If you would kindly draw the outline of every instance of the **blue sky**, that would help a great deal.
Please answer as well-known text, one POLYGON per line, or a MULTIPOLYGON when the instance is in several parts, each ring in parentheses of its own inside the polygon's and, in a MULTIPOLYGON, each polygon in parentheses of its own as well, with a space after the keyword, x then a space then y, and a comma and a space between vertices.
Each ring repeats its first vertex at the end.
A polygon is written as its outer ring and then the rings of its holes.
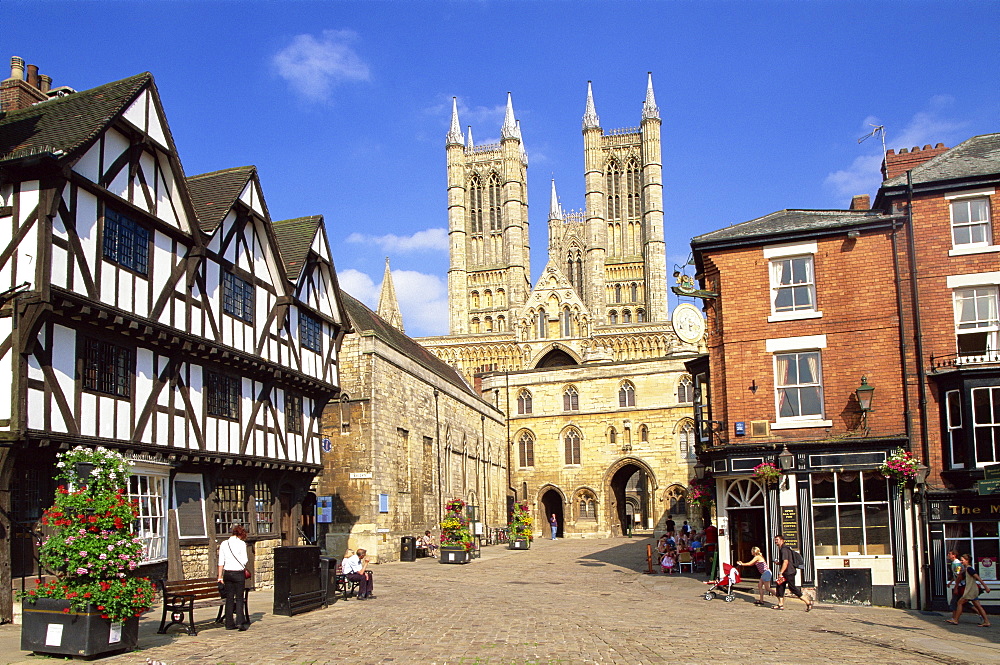
POLYGON ((555 178, 564 209, 583 207, 581 118, 589 79, 604 130, 639 125, 647 71, 652 71, 662 121, 663 173, 668 268, 687 259, 690 237, 785 208, 845 208, 853 194, 874 194, 879 184, 880 142, 856 140, 883 123, 889 149, 942 142, 951 147, 971 136, 1000 131, 999 2, 563 2, 386 2, 172 2, 61 2, 5 0, 0 4, 0 63, 17 54, 62 85, 85 89, 144 71, 153 72, 187 175, 248 164, 257 165, 273 219, 324 214, 342 286, 374 307, 386 257, 390 258, 407 332, 415 336, 447 333, 447 233, 444 144, 452 96, 458 96, 462 125, 472 125, 477 144, 498 139, 506 93, 511 90, 529 158, 529 193, 533 278, 544 268, 550 178, 555 178))

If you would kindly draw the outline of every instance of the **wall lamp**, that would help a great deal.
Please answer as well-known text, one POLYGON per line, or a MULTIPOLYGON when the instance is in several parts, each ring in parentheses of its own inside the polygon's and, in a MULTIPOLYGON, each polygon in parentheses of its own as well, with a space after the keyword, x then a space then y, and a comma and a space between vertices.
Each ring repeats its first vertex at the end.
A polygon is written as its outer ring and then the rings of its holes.
POLYGON ((782 451, 778 456, 778 462, 779 468, 783 471, 791 470, 795 468, 795 456, 783 444, 782 451))
POLYGON ((693 468, 695 475, 698 480, 703 480, 705 477, 707 471, 707 467, 699 460, 694 466, 693 468))
POLYGON ((873 395, 875 388, 867 383, 867 376, 862 376, 862 383, 855 391, 857 400, 862 413, 861 426, 867 429, 867 418, 869 413, 873 411, 873 395))

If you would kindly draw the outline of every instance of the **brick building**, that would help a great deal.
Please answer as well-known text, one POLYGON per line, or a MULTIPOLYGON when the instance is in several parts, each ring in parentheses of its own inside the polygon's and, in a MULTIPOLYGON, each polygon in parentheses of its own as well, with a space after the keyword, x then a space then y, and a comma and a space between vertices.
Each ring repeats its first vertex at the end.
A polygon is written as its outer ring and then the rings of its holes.
POLYGON ((804 583, 816 585, 820 599, 904 606, 924 606, 946 602, 944 550, 954 547, 971 553, 992 578, 998 549, 997 499, 975 495, 975 482, 1000 451, 1000 396, 997 348, 997 234, 990 221, 998 211, 994 187, 1000 176, 1000 136, 977 136, 950 150, 941 146, 887 153, 883 183, 870 210, 867 197, 855 197, 850 210, 785 210, 697 237, 692 242, 708 320, 709 355, 687 364, 695 376, 700 458, 716 482, 722 560, 746 559, 751 545, 768 546, 773 535, 782 531, 799 546, 805 559, 804 583), (902 487, 877 471, 899 447, 912 452, 925 466, 918 481, 902 487), (789 469, 779 483, 769 485, 754 478, 754 466, 767 461, 789 469), (859 399, 874 386, 872 410, 863 409, 859 399))

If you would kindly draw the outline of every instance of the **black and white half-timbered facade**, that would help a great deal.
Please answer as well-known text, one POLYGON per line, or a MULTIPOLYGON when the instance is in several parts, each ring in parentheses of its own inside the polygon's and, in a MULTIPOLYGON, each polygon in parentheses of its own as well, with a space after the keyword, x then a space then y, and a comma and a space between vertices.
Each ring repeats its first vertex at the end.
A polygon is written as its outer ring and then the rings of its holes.
POLYGON ((52 496, 55 454, 76 445, 114 447, 134 461, 130 493, 140 504, 137 532, 146 541, 146 558, 153 574, 200 578, 214 569, 217 543, 238 522, 251 533, 258 588, 270 582, 270 549, 309 537, 310 483, 320 468, 321 416, 325 404, 339 393, 337 355, 345 330, 343 306, 321 216, 272 222, 253 166, 185 178, 152 76, 146 73, 81 92, 38 86, 15 68, 0 87, 0 293, 0 367, 9 380, 0 381, 0 551, 0 620, 11 619, 11 578, 35 575, 37 522, 52 496))

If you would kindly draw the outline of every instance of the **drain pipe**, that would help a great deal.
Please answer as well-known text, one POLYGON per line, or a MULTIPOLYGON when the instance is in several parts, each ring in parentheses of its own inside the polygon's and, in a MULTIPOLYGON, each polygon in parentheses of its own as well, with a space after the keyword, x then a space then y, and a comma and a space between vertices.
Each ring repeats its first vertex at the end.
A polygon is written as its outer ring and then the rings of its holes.
POLYGON ((439 413, 439 391, 436 387, 433 391, 435 406, 436 449, 437 454, 438 498, 437 507, 438 523, 440 524, 443 518, 442 510, 443 502, 442 487, 443 481, 441 463, 440 428, 439 413))

